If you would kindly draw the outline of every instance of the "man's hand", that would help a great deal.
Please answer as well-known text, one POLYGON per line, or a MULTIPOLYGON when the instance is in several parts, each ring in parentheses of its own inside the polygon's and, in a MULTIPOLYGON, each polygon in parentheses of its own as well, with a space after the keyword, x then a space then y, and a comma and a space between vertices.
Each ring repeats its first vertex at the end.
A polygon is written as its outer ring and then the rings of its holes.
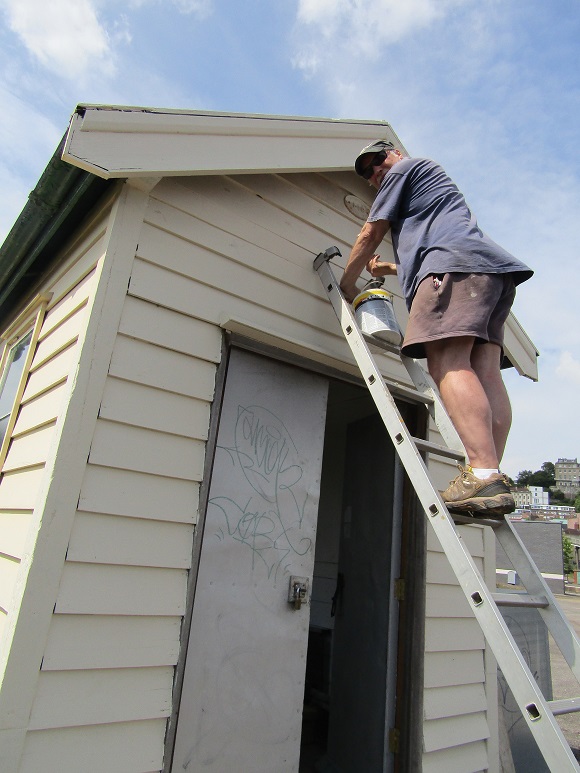
MULTIPOLYGON (((356 285, 356 281, 367 263, 371 260, 377 248, 386 234, 390 226, 388 221, 380 220, 365 223, 353 247, 340 283, 341 289, 347 301, 352 303, 359 291, 356 285)), ((380 257, 375 254, 375 258, 380 257)))
POLYGON ((367 262, 366 267, 367 271, 374 277, 377 277, 389 275, 395 275, 397 272, 396 264, 383 261, 381 261, 379 255, 375 255, 367 262))

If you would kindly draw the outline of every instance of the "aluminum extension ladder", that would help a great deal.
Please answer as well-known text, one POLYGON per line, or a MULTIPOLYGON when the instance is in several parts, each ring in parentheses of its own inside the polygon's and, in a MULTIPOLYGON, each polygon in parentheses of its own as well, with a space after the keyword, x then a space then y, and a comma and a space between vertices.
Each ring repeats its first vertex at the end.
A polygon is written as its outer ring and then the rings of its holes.
POLYGON ((549 768, 553 772, 580 771, 580 767, 554 716, 580 710, 580 698, 556 701, 545 700, 499 610, 499 606, 523 606, 537 608, 576 678, 580 683, 580 642, 508 518, 477 518, 449 513, 439 493, 431 482, 421 451, 465 462, 465 452, 460 439, 443 406, 433 381, 417 361, 401 354, 400 348, 365 335, 359 329, 350 305, 344 298, 329 263, 332 258, 342 256, 337 247, 332 247, 315 257, 314 266, 328 295, 359 368, 409 478, 503 674, 549 768), (491 526, 526 589, 526 594, 494 593, 488 588, 456 528, 456 522, 491 526), (396 384, 394 391, 402 396, 406 392, 425 403, 447 446, 442 446, 411 436, 396 405, 392 394, 377 366, 367 342, 400 357, 417 391, 396 384))

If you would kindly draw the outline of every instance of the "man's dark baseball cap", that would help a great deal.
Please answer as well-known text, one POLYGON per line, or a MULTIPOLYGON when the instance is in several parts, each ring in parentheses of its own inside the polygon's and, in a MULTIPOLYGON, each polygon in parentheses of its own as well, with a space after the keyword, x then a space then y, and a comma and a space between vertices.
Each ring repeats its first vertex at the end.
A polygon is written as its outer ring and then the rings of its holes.
POLYGON ((361 176, 366 165, 363 165, 362 160, 365 155, 377 153, 385 149, 394 149, 393 143, 385 140, 377 139, 362 149, 355 160, 355 171, 361 176))

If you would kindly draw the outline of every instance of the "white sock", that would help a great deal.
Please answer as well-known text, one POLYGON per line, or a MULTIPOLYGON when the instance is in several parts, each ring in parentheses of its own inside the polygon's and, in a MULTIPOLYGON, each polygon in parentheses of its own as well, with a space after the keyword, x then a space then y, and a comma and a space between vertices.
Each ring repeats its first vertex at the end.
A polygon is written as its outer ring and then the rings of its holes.
POLYGON ((485 468, 471 468, 471 472, 479 479, 485 479, 489 477, 494 473, 499 473, 499 469, 492 469, 494 468, 489 469, 485 468))

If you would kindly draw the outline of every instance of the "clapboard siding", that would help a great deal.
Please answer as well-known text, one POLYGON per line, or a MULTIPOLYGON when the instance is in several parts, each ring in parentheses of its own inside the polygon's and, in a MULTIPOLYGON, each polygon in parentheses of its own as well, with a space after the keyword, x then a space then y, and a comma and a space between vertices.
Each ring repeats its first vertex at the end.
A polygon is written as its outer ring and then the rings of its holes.
POLYGON ((70 296, 75 297, 77 293, 82 297, 86 287, 84 279, 94 272, 95 267, 102 258, 105 247, 105 238, 111 210, 110 204, 106 203, 96 214, 94 220, 89 220, 75 236, 60 257, 55 273, 50 276, 48 289, 52 294, 51 307, 55 307, 66 298, 70 296))
POLYGON ((26 538, 32 515, 31 511, 22 511, 16 512, 0 511, 0 534, 2 534, 2 553, 7 556, 13 558, 22 558, 23 553, 25 546, 26 538))
POLYGON ((43 671, 55 671, 90 669, 118 669, 136 667, 175 665, 178 656, 181 616, 139 616, 55 615, 50 631, 43 662, 43 671))
POLYGON ((35 371, 61 351, 66 349, 76 343, 80 332, 84 326, 84 319, 86 308, 86 300, 76 311, 73 315, 65 319, 57 326, 52 329, 49 334, 44 337, 39 339, 31 369, 31 371, 35 371))
MULTIPOLYGON (((483 657, 481 650, 475 650, 452 652, 428 652, 425 656, 425 688, 471 684, 478 685, 485 682, 485 677, 483 657)), ((461 714, 461 706, 456 706, 456 711, 461 714)))
MULTIPOLYGON (((495 712, 489 708, 486 681, 485 639, 433 530, 428 528, 427 539, 428 553, 426 603, 426 638, 424 716, 424 744, 423 769, 435 771, 453 769, 465 771, 487 769, 489 763, 478 758, 482 751, 487 752, 490 735, 489 722, 494 720, 495 712), (448 769, 443 762, 449 753, 451 762, 448 769), (480 751, 473 758, 474 748, 480 751)), ((459 531, 479 570, 485 574, 487 553, 485 528, 460 526, 459 531)))
POLYGON ((215 382, 215 365, 192 357, 186 357, 176 352, 138 340, 119 335, 116 342, 110 367, 110 374, 121 378, 172 392, 210 401, 213 397, 215 382))
MULTIPOLYGON (((307 343, 308 352, 316 357, 320 353, 323 359, 331 359, 333 365, 341 367, 353 361, 347 344, 341 336, 331 308, 319 298, 295 294, 294 305, 283 303, 287 314, 281 314, 278 299, 286 295, 286 286, 276 280, 269 280, 270 289, 263 288, 261 293, 255 288, 261 284, 262 279, 246 271, 245 283, 253 288, 248 296, 241 286, 232 283, 227 265, 223 269, 224 276, 214 276, 213 280, 219 287, 205 286, 200 293, 198 282, 183 275, 142 260, 135 260, 129 291, 132 295, 162 306, 176 308, 179 312, 219 325, 225 325, 230 320, 238 320, 268 332, 282 341, 307 343)), ((377 359, 384 371, 403 383, 409 383, 409 377, 399 359, 394 365, 394 359, 379 355, 377 359)), ((173 250, 168 244, 163 250, 164 255, 173 250)), ((208 253, 204 260, 211 262, 215 257, 208 253)))
MULTIPOLYGON (((439 585, 454 585, 457 581, 453 570, 445 554, 429 551, 429 564, 427 568, 427 582, 439 585)), ((482 559, 478 557, 474 557, 474 562, 481 573, 483 566, 482 559)), ((462 592, 458 584, 457 586, 457 599, 462 592)))
POLYGON ((162 719, 74 728, 59 728, 54 730, 36 731, 28 733, 19 773, 37 773, 41 771, 80 771, 88 773, 151 773, 158 770, 163 754, 163 745, 166 729, 166 718, 162 719))
POLYGON ((162 307, 151 304, 129 296, 126 300, 120 324, 120 332, 130 337, 138 338, 174 351, 194 356, 209 362, 219 363, 221 356, 222 339, 220 331, 214 326, 162 307))
MULTIPOLYGON (((210 288, 218 288, 228 294, 228 316, 241 315, 247 319, 264 319, 264 313, 279 312, 285 316, 268 322, 268 327, 284 338, 301 340, 319 347, 328 354, 331 350, 341 360, 349 361, 351 357, 312 265, 312 260, 318 251, 329 245, 321 244, 321 235, 299 238, 305 224, 284 214, 284 239, 273 232, 277 226, 266 219, 264 229, 242 217, 234 210, 220 208, 206 212, 207 200, 198 193, 208 184, 217 185, 200 179, 190 182, 196 191, 189 190, 187 198, 177 184, 171 187, 165 201, 154 203, 148 213, 148 221, 157 228, 153 234, 146 228, 147 239, 140 242, 138 255, 198 281, 210 288), (239 299, 251 300, 250 310, 244 313, 237 303, 239 299), (306 323, 307 330, 293 332, 297 318, 306 323), (216 217, 219 211, 223 217, 208 224, 203 218, 216 217), (303 243, 303 248, 295 246, 297 241, 303 243), (322 327, 325 335, 319 343, 322 327)), ((204 307, 192 306, 190 293, 180 310, 211 321, 216 319, 204 307)), ((387 371, 407 383, 410 378, 398 358, 390 357, 387 371)), ((167 191, 168 186, 155 194, 159 196, 167 191)), ((361 227, 353 229, 353 239, 361 227)), ((255 202, 262 201, 254 195, 255 202)))
POLYGON ((460 701, 462 708, 461 714, 467 714, 485 711, 487 706, 485 691, 483 685, 478 685, 474 687, 470 685, 463 685, 459 686, 435 688, 426 691, 424 702, 424 715, 427 720, 446 718, 456 715, 457 706, 460 701))
POLYGON ((422 769, 422 773, 480 773, 489 769, 487 747, 485 742, 469 743, 434 752, 424 756, 422 769))
POLYGON ((118 516, 78 512, 75 520, 67 553, 68 561, 119 565, 161 567, 187 569, 191 563, 192 540, 193 536, 191 526, 187 524, 176 523, 118 516))
MULTIPOLYGON (((428 582, 426 590, 426 608, 428 617, 449 619, 450 621, 456 618, 468 618, 473 619, 473 611, 464 595, 455 583, 448 585, 432 582, 428 582)), ((429 563, 433 554, 429 554, 429 563)))
MULTIPOLYGON (((36 505, 38 492, 41 485, 44 473, 44 464, 37 467, 4 474, 3 475, 0 484, 0 510, 6 510, 11 511, 15 509, 32 511, 36 505)), ((2 552, 0 545, 0 553, 2 552)))
POLYGON ((216 192, 227 204, 228 198, 221 192, 227 184, 230 199, 229 204, 234 210, 238 210, 242 201, 246 202, 245 210, 250 214, 251 209, 258 214, 262 223, 269 223, 271 212, 276 212, 280 217, 281 225, 285 224, 284 213, 290 214, 300 222, 308 224, 317 230, 316 240, 320 241, 324 235, 340 240, 341 244, 348 246, 353 243, 353 234, 360 230, 360 225, 342 203, 341 209, 329 207, 320 196, 316 202, 309 194, 310 186, 300 187, 292 183, 291 176, 265 175, 240 176, 236 175, 228 178, 215 178, 211 181, 216 188, 216 192), (264 203, 260 208, 255 207, 254 200, 257 195, 264 203))
POLYGON ((98 230, 89 237, 80 238, 66 259, 58 275, 47 281, 41 292, 52 295, 45 312, 10 441, 0 480, 0 606, 5 614, 15 613, 19 607, 22 584, 20 577, 20 560, 26 550, 32 550, 30 543, 36 536, 30 531, 38 524, 32 514, 38 503, 38 493, 42 487, 45 466, 54 442, 57 420, 64 406, 67 380, 78 359, 78 339, 86 324, 88 301, 95 286, 95 265, 102 253, 103 245, 104 221, 102 216, 98 230))
POLYGON ((134 427, 126 424, 99 419, 96 426, 89 458, 89 463, 158 475, 198 481, 202 479, 205 445, 201 441, 152 430, 134 427))
POLYGON ((123 380, 113 377, 108 377, 98 415, 102 418, 125 423, 135 426, 202 440, 207 439, 209 422, 210 402, 123 380))
POLYGON ((0 607, 7 613, 10 608, 10 600, 18 578, 20 564, 20 560, 6 555, 0 554, 0 607))
POLYGON ((52 422, 59 416, 61 408, 65 395, 61 388, 62 382, 52 388, 29 400, 21 405, 12 435, 13 438, 52 422))
POLYGON ((131 517, 148 518, 194 524, 196 520, 199 486, 197 482, 155 476, 123 470, 89 465, 86 470, 79 501, 79 508, 84 511, 123 515, 131 517))
POLYGON ((74 342, 66 349, 59 352, 44 363, 42 367, 37 369, 32 369, 27 380, 22 400, 23 404, 44 393, 52 390, 56 387, 62 387, 65 383, 70 372, 76 360, 76 342, 74 342))
POLYGON ((45 463, 54 434, 53 430, 56 422, 55 420, 39 428, 28 432, 15 438, 13 437, 3 468, 4 472, 8 472, 45 463))
MULTIPOLYGON (((93 436, 42 669, 42 678, 33 708, 32 727, 38 730, 87 724, 91 739, 100 722, 123 727, 124 722, 140 723, 170 715, 174 668, 178 658, 182 616, 185 611, 187 575, 191 564, 193 532, 203 471, 211 403, 214 394, 216 367, 221 358, 222 336, 219 328, 168 308, 156 306, 142 299, 126 296, 93 436), (87 689, 91 697, 83 703, 87 689)), ((162 745, 149 769, 158 770, 162 761, 162 745)))
POLYGON ((99 249, 96 255, 92 256, 89 264, 90 270, 70 291, 56 302, 54 295, 51 299, 51 304, 46 314, 39 340, 41 342, 57 328, 63 324, 71 317, 79 312, 88 302, 91 297, 96 279, 95 274, 94 258, 102 251, 102 246, 99 241, 99 249))
POLYGON ((30 729, 36 730, 152 719, 169 716, 171 709, 171 698, 173 667, 163 667, 106 669, 79 671, 42 671, 39 682, 30 722, 30 729))
POLYGON ((428 617, 426 621, 425 642, 426 651, 431 652, 451 651, 475 649, 483 649, 485 645, 484 636, 475 618, 469 619, 462 619, 436 618, 428 617))
POLYGON ((484 740, 489 736, 484 714, 466 714, 449 719, 442 719, 434 720, 426 725, 424 736, 425 751, 430 752, 453 746, 461 746, 476 741, 484 740))
POLYGON ((187 572, 183 570, 143 567, 101 565, 67 562, 64 568, 61 585, 55 611, 60 614, 68 614, 174 616, 183 614, 184 610, 187 572))

